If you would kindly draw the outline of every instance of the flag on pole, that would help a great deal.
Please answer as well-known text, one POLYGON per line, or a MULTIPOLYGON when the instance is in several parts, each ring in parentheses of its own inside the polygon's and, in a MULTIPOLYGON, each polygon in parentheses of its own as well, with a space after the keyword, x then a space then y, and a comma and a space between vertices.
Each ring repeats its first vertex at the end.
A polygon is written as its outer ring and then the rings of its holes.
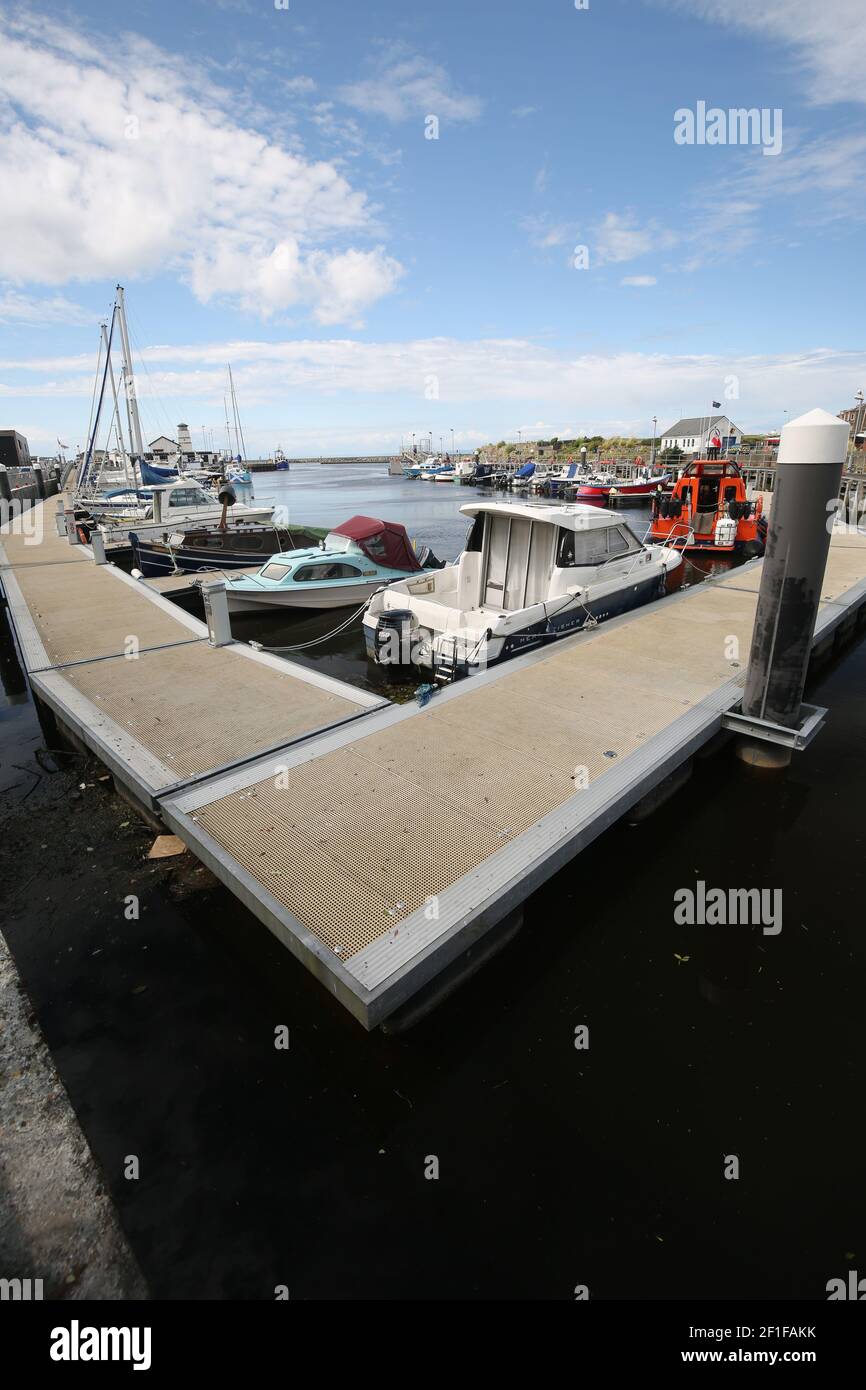
POLYGON ((713 409, 714 408, 720 408, 720 402, 716 401, 712 401, 711 405, 713 409))

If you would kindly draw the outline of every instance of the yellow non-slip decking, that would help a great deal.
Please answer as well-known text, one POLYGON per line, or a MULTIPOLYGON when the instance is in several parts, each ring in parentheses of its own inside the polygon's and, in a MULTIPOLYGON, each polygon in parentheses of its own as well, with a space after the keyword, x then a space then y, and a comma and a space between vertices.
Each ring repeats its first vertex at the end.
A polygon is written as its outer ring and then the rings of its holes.
POLYGON ((0 575, 33 685, 62 718, 103 755, 109 751, 124 765, 114 769, 150 802, 164 790, 338 724, 384 703, 368 695, 238 645, 210 647, 205 626, 111 565, 95 565, 91 551, 56 535, 54 502, 48 500, 0 532, 0 575))
MULTIPOLYGON (((168 798, 163 811, 177 832, 191 839, 216 872, 240 874, 249 903, 369 1027, 382 1019, 525 898, 531 890, 680 764, 721 727, 722 716, 738 702, 744 681, 761 572, 758 562, 654 606, 448 688, 424 708, 389 709, 351 727, 309 741, 285 758, 266 758, 191 792, 168 798)), ((856 536, 833 539, 815 638, 819 640, 866 599, 866 539, 856 536)))
MULTIPOLYGON (((72 661, 70 632, 108 658, 44 672, 32 667, 34 684, 63 681, 69 717, 82 725, 98 711, 164 773, 152 796, 164 819, 368 1028, 384 1019, 523 901, 531 891, 713 736, 741 693, 760 581, 761 562, 439 692, 429 705, 370 707, 370 698, 335 685, 314 685, 307 674, 239 647, 212 650, 187 615, 174 616, 166 601, 99 567, 61 541, 46 544, 39 575, 19 538, 3 540, 21 600, 48 651, 72 661), (118 654, 131 620, 127 595, 152 647, 133 662, 118 654), (90 608, 91 638, 79 609, 90 608)), ((866 602, 866 539, 854 534, 833 537, 815 639, 825 638, 866 602)))

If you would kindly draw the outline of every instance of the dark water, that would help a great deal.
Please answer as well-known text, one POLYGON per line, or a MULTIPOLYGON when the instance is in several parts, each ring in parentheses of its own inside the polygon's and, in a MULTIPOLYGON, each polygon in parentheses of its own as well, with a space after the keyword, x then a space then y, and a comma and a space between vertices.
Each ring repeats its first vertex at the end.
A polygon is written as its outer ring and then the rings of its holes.
POLYGON ((44 740, 2 627, 0 670, 8 694, 0 710, 5 931, 66 1087, 120 1211, 121 1221, 156 1297, 271 1299, 275 1284, 288 1284, 293 1299, 569 1299, 580 1282, 598 1299, 824 1298, 826 1281, 866 1264, 862 1136, 866 970, 862 796, 866 735, 866 641, 810 685, 811 698, 832 710, 826 728, 783 778, 756 779, 725 750, 700 762, 688 786, 645 823, 616 825, 528 902, 523 931, 503 953, 416 1029, 397 1038, 365 1033, 227 892, 183 861, 147 864, 150 835, 80 762, 52 774, 34 757, 44 740), (698 877, 713 885, 781 888, 785 915, 779 937, 754 929, 675 926, 672 894, 698 877), (141 897, 140 921, 124 920, 123 898, 132 891, 141 897), (141 1158, 139 1182, 122 1178, 125 1154, 141 1158), (722 1178, 726 1154, 740 1156, 740 1180, 722 1178), (288 1053, 272 1047, 279 1023, 292 1030, 288 1053), (574 1050, 574 1029, 589 1026, 590 1050, 574 1050), (439 1157, 439 1181, 423 1178, 429 1155, 439 1157))

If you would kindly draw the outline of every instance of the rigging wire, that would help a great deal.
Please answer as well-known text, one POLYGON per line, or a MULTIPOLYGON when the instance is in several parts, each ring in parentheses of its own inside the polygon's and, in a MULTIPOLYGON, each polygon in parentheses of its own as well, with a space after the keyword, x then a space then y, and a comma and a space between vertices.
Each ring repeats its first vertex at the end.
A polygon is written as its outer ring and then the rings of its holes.
POLYGON ((90 440, 93 421, 93 416, 97 393, 97 389, 100 377, 100 369, 102 360, 103 340, 101 329, 100 330, 97 361, 93 387, 86 439, 90 440))
MULTIPOLYGON (((155 384, 154 379, 143 356, 143 350, 137 330, 143 334, 143 327, 136 314, 131 313, 127 305, 127 321, 131 343, 137 356, 137 363, 147 380, 149 388, 148 413, 152 419, 155 416, 162 421, 161 428, 165 431, 167 439, 172 437, 170 431, 177 426, 173 425, 168 413, 168 409, 165 401, 155 384)), ((172 397, 170 402, 178 408, 177 398, 172 397)))

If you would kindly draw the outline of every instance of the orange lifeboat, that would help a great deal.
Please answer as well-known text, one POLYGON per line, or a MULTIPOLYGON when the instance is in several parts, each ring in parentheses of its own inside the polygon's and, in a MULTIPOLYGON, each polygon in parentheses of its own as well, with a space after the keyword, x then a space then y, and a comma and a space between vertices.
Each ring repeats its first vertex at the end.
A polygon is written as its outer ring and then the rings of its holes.
POLYGON ((768 520, 762 515, 763 505, 761 497, 754 501, 748 499, 744 480, 737 464, 728 459, 696 459, 689 464, 670 492, 660 492, 653 498, 651 524, 647 539, 667 543, 678 550, 744 554, 750 558, 764 554, 768 520))

